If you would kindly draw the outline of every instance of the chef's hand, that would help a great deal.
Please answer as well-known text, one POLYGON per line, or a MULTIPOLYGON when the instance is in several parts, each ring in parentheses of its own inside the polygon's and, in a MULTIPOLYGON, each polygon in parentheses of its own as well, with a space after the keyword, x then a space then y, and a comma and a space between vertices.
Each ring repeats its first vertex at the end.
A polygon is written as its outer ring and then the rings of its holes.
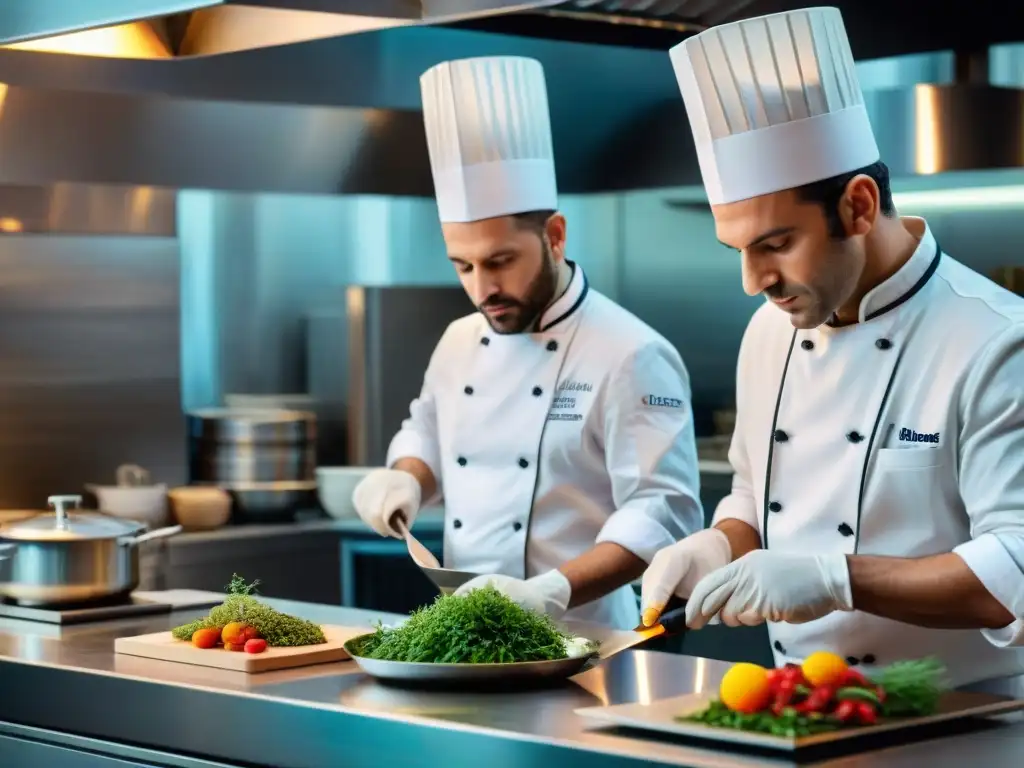
POLYGON ((732 556, 728 538, 721 530, 711 528, 697 532, 656 553, 642 579, 641 602, 641 612, 645 626, 654 626, 673 593, 684 599, 688 599, 696 584, 706 575, 729 564, 732 556))
POLYGON ((556 569, 524 581, 519 579, 502 575, 485 575, 476 577, 462 585, 454 594, 463 596, 474 589, 492 586, 522 607, 555 619, 560 618, 566 612, 571 596, 571 585, 567 578, 556 569))
POLYGON ((404 517, 406 526, 411 527, 419 510, 421 502, 421 489, 418 480, 411 474, 402 470, 384 469, 376 469, 370 473, 358 484, 353 493, 352 500, 358 514, 365 523, 382 536, 403 537, 393 525, 393 517, 397 511, 404 517))
POLYGON ((834 611, 853 611, 853 605, 849 573, 846 556, 841 554, 819 555, 786 554, 756 549, 728 565, 705 576, 694 588, 686 608, 687 624, 690 628, 701 628, 717 614, 727 626, 756 625, 767 621, 800 624, 820 618, 834 611))

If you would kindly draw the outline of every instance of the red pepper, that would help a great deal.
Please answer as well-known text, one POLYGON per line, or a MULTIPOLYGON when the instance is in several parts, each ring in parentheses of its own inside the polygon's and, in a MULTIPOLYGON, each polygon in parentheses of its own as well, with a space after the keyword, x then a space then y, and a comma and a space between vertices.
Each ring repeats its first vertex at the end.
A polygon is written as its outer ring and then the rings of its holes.
POLYGON ((776 691, 778 686, 782 679, 783 670, 779 669, 768 669, 766 678, 770 688, 772 691, 776 691))
POLYGON ((844 685, 865 688, 869 688, 873 686, 862 673, 852 668, 848 668, 846 672, 844 685))
POLYGON ((864 725, 871 725, 877 722, 877 713, 870 703, 862 701, 856 702, 857 708, 857 714, 859 722, 864 725))
POLYGON ((772 706, 772 710, 775 715, 781 715, 783 709, 789 706, 791 700, 795 692, 795 687, 791 680, 783 678, 778 684, 774 700, 772 706))
POLYGON ((837 706, 834 714, 841 722, 846 723, 853 721, 858 712, 858 702, 851 700, 842 700, 837 706))
POLYGON ((807 682, 804 677, 802 670, 799 666, 791 664, 785 667, 782 674, 783 679, 790 680, 794 685, 799 684, 803 684, 807 682))
POLYGON ((825 685, 814 688, 808 697, 797 706, 797 711, 801 713, 820 712, 824 711, 834 695, 834 689, 830 686, 825 685))

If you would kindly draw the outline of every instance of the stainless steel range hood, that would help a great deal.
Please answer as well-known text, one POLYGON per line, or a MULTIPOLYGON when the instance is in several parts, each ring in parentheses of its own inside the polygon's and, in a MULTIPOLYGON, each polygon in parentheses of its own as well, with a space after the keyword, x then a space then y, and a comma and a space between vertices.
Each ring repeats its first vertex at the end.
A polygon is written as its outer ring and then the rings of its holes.
MULTIPOLYGON (((135 25, 137 34, 161 39, 170 55, 180 57, 211 55, 408 25, 441 25, 476 22, 502 17, 517 17, 514 21, 571 29, 566 39, 592 43, 595 24, 616 29, 616 37, 626 45, 645 45, 636 33, 657 36, 656 48, 730 17, 754 0, 92 0, 83 3, 64 0, 5 0, 0 6, 0 43, 21 43, 118 25, 135 25)), ((143 54, 125 51, 106 55, 139 56, 143 54)))

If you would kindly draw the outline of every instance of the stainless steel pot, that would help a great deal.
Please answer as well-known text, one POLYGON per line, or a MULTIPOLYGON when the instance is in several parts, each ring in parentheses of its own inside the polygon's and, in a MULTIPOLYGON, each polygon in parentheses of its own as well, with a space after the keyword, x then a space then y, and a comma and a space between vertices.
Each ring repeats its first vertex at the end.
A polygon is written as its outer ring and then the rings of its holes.
POLYGON ((48 502, 55 512, 42 512, 0 527, 0 595, 26 605, 45 605, 86 603, 132 592, 139 584, 138 544, 176 534, 182 530, 182 526, 171 526, 144 533, 145 524, 99 513, 69 512, 66 507, 76 508, 81 502, 81 496, 73 495, 49 496, 48 502))

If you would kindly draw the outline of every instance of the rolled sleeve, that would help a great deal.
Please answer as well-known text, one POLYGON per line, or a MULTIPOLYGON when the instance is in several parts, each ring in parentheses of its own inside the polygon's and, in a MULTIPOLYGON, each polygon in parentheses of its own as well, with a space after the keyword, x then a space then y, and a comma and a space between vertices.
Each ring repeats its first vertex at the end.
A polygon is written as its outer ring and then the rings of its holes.
POLYGON ((605 406, 604 431, 605 456, 616 510, 605 523, 596 541, 617 543, 649 563, 655 553, 703 527, 703 514, 699 494, 699 478, 688 373, 679 354, 666 342, 660 341, 641 348, 614 374, 609 386, 605 406))
POLYGON ((1024 325, 1017 324, 988 344, 978 356, 962 391, 960 410, 962 426, 959 455, 961 495, 970 519, 971 540, 954 549, 992 595, 1016 620, 1000 630, 982 630, 987 639, 997 646, 1024 646, 1024 325))

